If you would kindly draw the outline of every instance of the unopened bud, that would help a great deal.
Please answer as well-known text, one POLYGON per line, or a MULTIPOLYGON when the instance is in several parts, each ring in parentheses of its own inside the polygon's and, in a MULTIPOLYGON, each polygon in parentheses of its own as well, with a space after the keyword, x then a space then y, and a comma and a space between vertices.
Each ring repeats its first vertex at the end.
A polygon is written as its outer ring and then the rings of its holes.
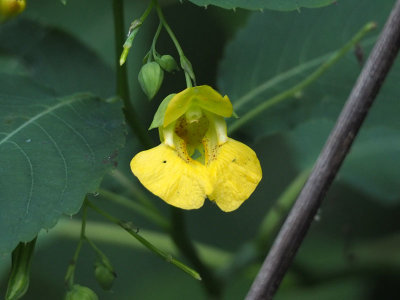
POLYGON ((116 276, 114 271, 103 264, 99 263, 97 263, 95 269, 95 277, 97 281, 104 290, 110 290, 112 287, 114 280, 116 276))
POLYGON ((35 239, 28 243, 21 243, 16 247, 12 253, 12 266, 6 294, 5 299, 8 300, 14 300, 22 298, 28 289, 30 276, 30 268, 33 256, 36 241, 36 237, 35 239))
POLYGON ((26 5, 26 1, 24 0, 0 0, 0 22, 4 21, 13 17, 19 14, 24 10, 26 5))
POLYGON ((92 290, 87 287, 76 284, 75 284, 70 291, 69 290, 65 296, 64 300, 98 300, 98 296, 92 290))
POLYGON ((163 55, 160 57, 156 57, 155 59, 157 63, 161 66, 161 68, 168 72, 171 72, 176 71, 179 69, 177 64, 174 58, 170 55, 163 55))
POLYGON ((164 77, 164 73, 159 64, 155 62, 150 62, 144 65, 143 65, 139 73, 138 78, 141 87, 143 91, 147 96, 151 100, 156 94, 161 86, 164 77))

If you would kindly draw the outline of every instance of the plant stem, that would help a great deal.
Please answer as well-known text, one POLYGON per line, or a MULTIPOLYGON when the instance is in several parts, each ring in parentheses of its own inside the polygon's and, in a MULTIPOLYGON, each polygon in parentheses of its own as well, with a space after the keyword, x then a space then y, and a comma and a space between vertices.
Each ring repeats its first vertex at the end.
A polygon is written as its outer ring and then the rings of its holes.
POLYGON ((193 244, 189 238, 185 229, 186 228, 184 220, 184 216, 181 210, 175 207, 171 207, 171 236, 173 240, 181 252, 192 264, 199 272, 202 277, 204 283, 204 287, 209 295, 218 299, 221 297, 222 290, 222 286, 220 281, 216 278, 211 269, 206 265, 203 262, 198 255, 197 251, 193 244))
POLYGON ((367 33, 376 28, 376 23, 370 22, 365 25, 353 38, 340 49, 335 53, 316 70, 310 75, 305 79, 296 85, 285 91, 269 99, 252 109, 247 112, 242 116, 234 121, 230 126, 228 130, 230 134, 235 131, 248 122, 252 120, 261 113, 275 105, 293 96, 297 93, 303 90, 312 83, 316 80, 323 74, 341 58, 359 42, 367 33))
POLYGON ((170 255, 159 249, 144 238, 138 234, 137 230, 132 228, 132 225, 128 222, 124 222, 102 210, 89 201, 87 202, 88 206, 101 215, 110 221, 121 227, 131 235, 137 240, 144 246, 154 253, 162 258, 168 262, 174 265, 185 272, 190 275, 197 280, 201 280, 199 273, 187 266, 181 262, 175 259, 170 255))
POLYGON ((81 228, 79 241, 73 257, 67 269, 67 270, 65 278, 65 282, 68 288, 71 289, 74 283, 74 277, 76 266, 83 243, 85 239, 86 218, 87 216, 87 198, 85 198, 85 201, 83 205, 82 215, 81 228))
MULTIPOLYGON (((163 25, 162 24, 161 20, 157 28, 155 35, 154 35, 151 47, 150 53, 152 53, 153 58, 155 58, 157 54, 156 47, 156 43, 158 39, 160 33, 163 25)), ((149 57, 151 56, 150 54, 149 57)))
POLYGON ((336 175, 363 123, 371 106, 376 98, 383 83, 400 49, 400 0, 397 0, 378 39, 343 108, 338 118, 335 126, 331 132, 315 164, 310 176, 303 188, 279 233, 258 274, 251 287, 246 299, 250 300, 267 299, 271 300, 290 265, 308 230, 321 203, 336 175))
MULTIPOLYGON (((124 29, 123 0, 113 0, 113 11, 115 35, 115 63, 117 75, 117 95, 123 100, 124 106, 124 111, 127 122, 140 141, 146 148, 150 148, 152 146, 152 142, 145 129, 140 122, 129 96, 129 87, 127 77, 127 73, 126 64, 120 66, 119 55, 122 51, 125 38, 124 29)), ((152 6, 149 6, 144 15, 150 13, 152 6)))
MULTIPOLYGON (((180 59, 185 58, 184 52, 183 51, 175 35, 170 27, 167 22, 157 1, 158 0, 153 0, 158 16, 162 24, 168 33, 175 46, 176 49, 180 57, 180 59)), ((184 70, 185 78, 187 87, 192 87, 192 82, 189 74, 184 70)))
POLYGON ((117 169, 113 171, 111 175, 127 190, 134 196, 135 196, 136 201, 137 200, 144 206, 151 210, 159 212, 157 208, 145 193, 136 186, 138 185, 135 184, 120 171, 117 169))
POLYGON ((136 203, 128 198, 123 196, 104 189, 100 189, 99 192, 101 196, 107 198, 115 203, 130 209, 135 212, 147 218, 159 226, 164 230, 169 231, 169 223, 167 219, 157 210, 150 209, 142 204, 136 203))

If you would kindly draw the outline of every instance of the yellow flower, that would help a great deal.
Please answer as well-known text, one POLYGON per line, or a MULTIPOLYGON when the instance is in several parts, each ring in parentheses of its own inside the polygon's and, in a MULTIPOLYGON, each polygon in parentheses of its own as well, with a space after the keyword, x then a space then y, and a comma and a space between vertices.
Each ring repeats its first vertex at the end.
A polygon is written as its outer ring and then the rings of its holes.
POLYGON ((154 148, 138 153, 132 160, 130 165, 133 173, 146 188, 169 204, 184 209, 197 209, 203 205, 206 197, 215 202, 223 211, 227 212, 235 210, 252 194, 262 177, 262 173, 259 161, 254 151, 244 144, 227 137, 226 125, 224 117, 229 117, 233 114, 232 104, 227 96, 223 97, 209 86, 197 86, 169 96, 162 102, 151 127, 159 127, 161 144, 154 148))
POLYGON ((11 18, 17 15, 22 12, 25 8, 26 4, 25 0, 0 0, 0 22, 2 22, 11 18))

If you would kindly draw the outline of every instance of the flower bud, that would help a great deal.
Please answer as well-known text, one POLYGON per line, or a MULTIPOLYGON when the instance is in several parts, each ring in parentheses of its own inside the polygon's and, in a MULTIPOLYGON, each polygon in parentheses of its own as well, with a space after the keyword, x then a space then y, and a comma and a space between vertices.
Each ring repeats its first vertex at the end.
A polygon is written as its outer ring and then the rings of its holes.
POLYGON ((161 68, 168 72, 171 72, 176 71, 179 69, 177 64, 174 58, 170 55, 162 55, 161 57, 157 57, 155 58, 157 63, 161 66, 161 68))
POLYGON ((65 296, 64 300, 98 300, 98 296, 96 295, 94 291, 93 291, 87 287, 76 284, 74 284, 71 290, 67 292, 66 296, 65 296))
POLYGON ((104 265, 105 264, 97 263, 95 269, 95 277, 97 281, 104 290, 110 290, 113 284, 114 280, 116 276, 114 272, 104 265))
POLYGON ((138 78, 141 87, 143 91, 147 96, 151 100, 156 94, 161 86, 164 77, 164 73, 159 64, 155 62, 150 62, 144 65, 143 65, 139 73, 138 78))
POLYGON ((0 21, 4 21, 13 17, 21 13, 25 8, 26 4, 25 0, 0 0, 0 21))
POLYGON ((30 273, 30 269, 34 251, 36 241, 36 237, 35 239, 28 243, 21 243, 16 247, 12 253, 12 266, 5 299, 10 300, 19 299, 23 297, 27 290, 29 285, 30 273))

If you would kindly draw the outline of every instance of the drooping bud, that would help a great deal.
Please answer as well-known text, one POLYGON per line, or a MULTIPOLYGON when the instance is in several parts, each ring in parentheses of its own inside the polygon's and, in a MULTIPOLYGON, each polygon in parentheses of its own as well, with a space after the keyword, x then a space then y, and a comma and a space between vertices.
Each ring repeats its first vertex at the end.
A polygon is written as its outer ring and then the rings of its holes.
POLYGON ((16 247, 12 253, 12 266, 5 299, 8 300, 14 300, 19 299, 25 294, 27 290, 29 285, 30 273, 30 268, 33 256, 36 241, 36 237, 35 239, 28 243, 21 243, 16 247))
POLYGON ((178 66, 174 58, 170 55, 163 55, 160 57, 155 57, 156 62, 161 66, 161 68, 168 72, 171 72, 179 70, 178 66))
POLYGON ((114 280, 116 277, 116 275, 114 271, 105 265, 101 263, 96 263, 95 270, 95 277, 97 281, 104 290, 110 290, 112 287, 114 280))
POLYGON ((64 300, 98 300, 98 296, 96 295, 94 291, 93 291, 87 287, 76 284, 74 284, 71 290, 69 290, 65 296, 64 300))
POLYGON ((156 94, 161 86, 164 77, 164 73, 159 64, 155 62, 150 62, 144 65, 143 65, 139 73, 138 78, 141 87, 143 91, 147 96, 151 100, 156 94))
POLYGON ((0 22, 2 22, 7 20, 19 14, 24 10, 26 5, 26 1, 24 0, 0 0, 0 22))

